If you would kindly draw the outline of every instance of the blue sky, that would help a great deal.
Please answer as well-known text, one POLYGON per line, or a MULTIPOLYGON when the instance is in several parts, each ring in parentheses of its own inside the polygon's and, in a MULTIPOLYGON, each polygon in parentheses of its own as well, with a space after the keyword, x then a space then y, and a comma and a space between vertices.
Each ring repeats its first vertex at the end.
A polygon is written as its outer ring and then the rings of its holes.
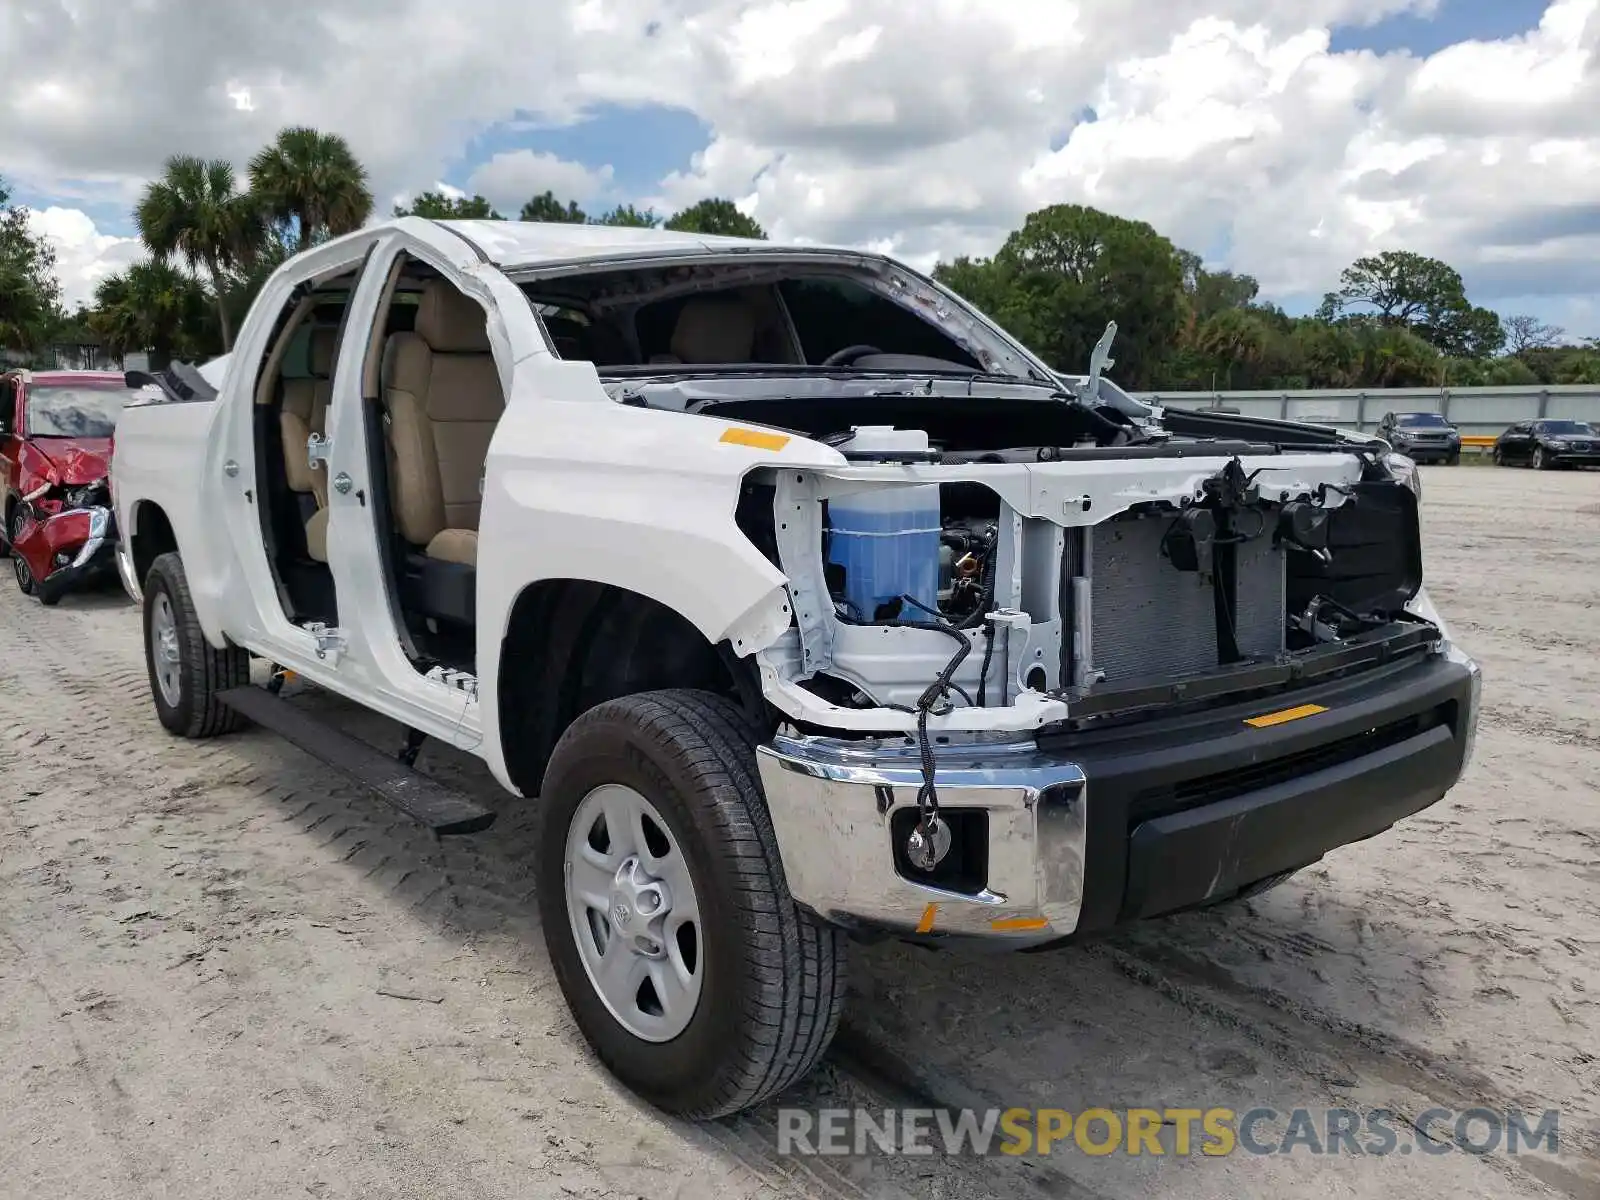
POLYGON ((1405 51, 1422 58, 1448 46, 1467 40, 1495 40, 1520 34, 1537 27, 1548 0, 1442 0, 1433 15, 1428 17, 1405 14, 1388 18, 1370 26, 1341 26, 1333 29, 1330 49, 1335 53, 1358 50, 1384 54, 1405 51))
POLYGON ((536 122, 530 114, 518 113, 509 121, 494 125, 468 144, 444 181, 463 188, 473 169, 501 153, 524 149, 541 152, 594 169, 613 167, 615 191, 629 197, 648 194, 667 173, 687 168, 694 154, 704 149, 710 140, 711 128, 693 113, 683 109, 654 106, 627 108, 611 105, 597 105, 577 123, 558 127, 536 122))

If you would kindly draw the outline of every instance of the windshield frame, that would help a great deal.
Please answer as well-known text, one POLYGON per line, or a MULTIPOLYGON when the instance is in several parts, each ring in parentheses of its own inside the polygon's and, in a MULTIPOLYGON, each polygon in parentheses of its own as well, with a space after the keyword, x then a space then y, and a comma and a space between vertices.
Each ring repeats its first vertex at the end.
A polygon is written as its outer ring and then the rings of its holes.
MULTIPOLYGON (((500 269, 520 291, 550 344, 537 304, 557 301, 561 281, 577 276, 641 272, 673 273, 705 267, 728 273, 713 289, 702 283, 679 281, 590 300, 595 309, 630 307, 697 292, 776 283, 783 278, 843 276, 910 312, 942 333, 980 364, 980 373, 1004 375, 1020 383, 1049 384, 1055 379, 1047 365, 1002 326, 944 285, 894 259, 873 253, 774 245, 697 252, 635 253, 500 269)), ((803 364, 727 364, 731 366, 779 367, 803 364)), ((921 376, 926 371, 896 371, 896 375, 921 376)))
POLYGON ((1451 424, 1442 414, 1427 412, 1397 414, 1395 420, 1397 428, 1435 429, 1440 428, 1450 428, 1451 424))
POLYGON ((137 389, 130 388, 120 379, 115 381, 50 383, 36 381, 29 384, 25 392, 23 416, 26 436, 31 439, 70 440, 77 439, 104 440, 112 437, 121 414, 137 393, 137 389), (88 431, 64 432, 58 418, 64 413, 74 412, 100 420, 88 431), (85 404, 84 397, 89 396, 120 396, 120 403, 109 406, 85 404))

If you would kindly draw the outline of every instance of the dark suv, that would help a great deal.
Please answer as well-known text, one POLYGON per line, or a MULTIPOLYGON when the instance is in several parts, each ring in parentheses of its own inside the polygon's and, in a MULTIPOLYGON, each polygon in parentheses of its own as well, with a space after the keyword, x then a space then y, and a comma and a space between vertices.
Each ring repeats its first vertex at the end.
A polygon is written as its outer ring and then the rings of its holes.
POLYGON ((1455 464, 1459 461, 1461 450, 1461 436, 1459 430, 1440 414, 1429 412, 1387 413, 1378 430, 1378 435, 1385 440, 1398 452, 1419 463, 1431 461, 1455 464))

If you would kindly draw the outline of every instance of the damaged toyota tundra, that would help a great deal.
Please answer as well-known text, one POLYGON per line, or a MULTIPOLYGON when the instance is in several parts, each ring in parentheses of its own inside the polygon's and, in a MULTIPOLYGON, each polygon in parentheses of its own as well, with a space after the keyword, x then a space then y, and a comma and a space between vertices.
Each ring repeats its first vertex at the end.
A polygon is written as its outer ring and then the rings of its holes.
POLYGON ((118 431, 116 499, 122 578, 142 605, 152 696, 161 723, 180 736, 212 737, 253 721, 285 736, 443 835, 482 832, 495 812, 412 768, 429 737, 481 758, 505 790, 537 806, 536 897, 553 970, 584 1037, 618 1078, 667 1111, 704 1118, 756 1105, 808 1073, 830 1042, 845 998, 845 943, 886 936, 967 949, 1043 950, 1147 919, 1246 897, 1441 800, 1469 761, 1481 679, 1423 590, 1417 470, 1385 445, 1322 427, 1151 407, 1112 382, 1114 326, 1077 375, 1059 376, 985 316, 929 278, 884 255, 651 231, 406 218, 383 223, 296 255, 267 282, 226 361, 165 372, 127 410, 118 431), (332 729, 279 689, 289 673, 395 720, 398 746, 387 753, 332 729))

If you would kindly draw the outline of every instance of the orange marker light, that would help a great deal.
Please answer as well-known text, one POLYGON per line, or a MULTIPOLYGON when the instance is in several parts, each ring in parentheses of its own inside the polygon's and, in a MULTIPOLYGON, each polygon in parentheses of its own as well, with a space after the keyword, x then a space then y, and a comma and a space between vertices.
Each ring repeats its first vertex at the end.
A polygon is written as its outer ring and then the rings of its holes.
POLYGON ((1048 928, 1049 922, 1046 918, 1038 917, 1018 917, 995 920, 991 922, 991 929, 998 932, 1019 931, 1034 931, 1048 928))
POLYGON ((1266 728, 1290 722, 1327 711, 1323 705, 1307 704, 1247 719, 1244 723, 1256 728, 1266 728))
POLYGON ((723 443, 745 446, 750 448, 773 451, 781 450, 791 440, 790 436, 757 430, 738 428, 728 428, 719 439, 723 443))

